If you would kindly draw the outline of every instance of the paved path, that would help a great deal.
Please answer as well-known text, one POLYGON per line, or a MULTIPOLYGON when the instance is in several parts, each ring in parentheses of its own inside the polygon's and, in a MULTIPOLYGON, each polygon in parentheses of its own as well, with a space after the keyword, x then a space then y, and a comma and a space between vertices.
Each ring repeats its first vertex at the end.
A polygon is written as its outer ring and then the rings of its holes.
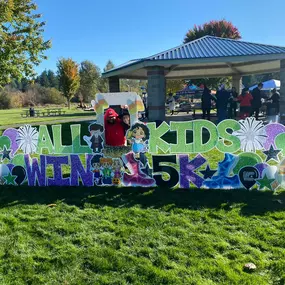
POLYGON ((0 130, 4 130, 10 128, 17 128, 22 126, 26 124, 29 124, 33 126, 38 126, 44 124, 49 124, 47 125, 55 124, 73 122, 78 122, 95 121, 93 116, 87 117, 76 118, 66 119, 56 120, 44 122, 33 122, 25 123, 15 124, 0 126, 0 130))

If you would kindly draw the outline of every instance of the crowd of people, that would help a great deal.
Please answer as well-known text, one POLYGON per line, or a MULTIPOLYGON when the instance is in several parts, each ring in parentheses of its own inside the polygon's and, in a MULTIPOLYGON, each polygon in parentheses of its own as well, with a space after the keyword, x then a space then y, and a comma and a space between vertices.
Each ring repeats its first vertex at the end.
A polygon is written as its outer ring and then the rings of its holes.
POLYGON ((224 85, 221 85, 215 96, 211 95, 211 90, 204 85, 204 90, 202 96, 202 105, 203 119, 208 118, 206 119, 210 120, 210 112, 212 107, 212 103, 215 102, 217 111, 218 123, 228 118, 235 119, 237 118, 237 112, 238 102, 240 106, 239 119, 243 119, 250 116, 254 116, 258 121, 259 117, 260 109, 264 103, 267 107, 267 115, 279 115, 279 109, 280 95, 276 89, 272 89, 270 98, 263 98, 262 93, 263 84, 259 83, 257 87, 250 92, 248 88, 244 88, 241 94, 239 95, 234 87, 229 91, 226 90, 224 85))
MULTIPOLYGON (((259 83, 257 87, 250 92, 248 88, 243 89, 240 95, 239 95, 234 87, 230 91, 226 90, 224 85, 221 85, 215 96, 211 94, 211 91, 205 84, 201 100, 202 118, 210 120, 210 114, 213 107, 213 102, 216 105, 218 122, 220 122, 228 118, 233 119, 237 119, 237 115, 238 103, 239 105, 239 119, 245 119, 246 117, 253 116, 258 120, 259 118, 260 109, 264 103, 267 107, 267 115, 279 115, 279 109, 280 95, 275 88, 271 92, 271 96, 265 99, 262 95, 263 84, 259 83)), ((130 128, 130 116, 127 105, 122 107, 119 115, 114 109, 110 108, 106 111, 104 117, 105 139, 106 145, 113 146, 122 146, 127 145, 128 142, 126 136, 127 133, 130 128)), ((167 102, 172 115, 175 109, 175 100, 172 93, 167 102)), ((145 108, 147 109, 146 103, 144 99, 145 108)))

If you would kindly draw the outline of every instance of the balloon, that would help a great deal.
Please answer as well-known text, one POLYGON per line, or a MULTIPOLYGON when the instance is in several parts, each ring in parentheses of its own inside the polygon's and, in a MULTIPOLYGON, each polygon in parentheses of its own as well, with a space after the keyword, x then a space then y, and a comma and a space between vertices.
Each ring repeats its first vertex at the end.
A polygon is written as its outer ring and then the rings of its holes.
POLYGON ((0 164, 0 178, 2 178, 6 176, 10 173, 9 167, 8 166, 4 164, 0 164))
POLYGON ((3 135, 9 137, 9 138, 11 142, 11 147, 10 145, 11 152, 12 157, 17 151, 19 148, 19 147, 16 140, 18 134, 17 129, 11 128, 7 129, 3 132, 3 135))
POLYGON ((258 170, 254 167, 250 166, 248 166, 243 168, 239 171, 239 177, 240 181, 245 188, 249 190, 249 189, 255 185, 256 181, 257 178, 258 180, 259 174, 258 170))
POLYGON ((21 185, 24 181, 26 177, 26 171, 24 167, 20 166, 15 166, 12 170, 12 175, 14 175, 18 177, 15 180, 15 182, 19 185, 21 185))
POLYGON ((9 148, 10 150, 11 145, 11 141, 9 137, 2 135, 4 136, 0 136, 0 150, 3 150, 4 149, 4 145, 8 151, 9 148))

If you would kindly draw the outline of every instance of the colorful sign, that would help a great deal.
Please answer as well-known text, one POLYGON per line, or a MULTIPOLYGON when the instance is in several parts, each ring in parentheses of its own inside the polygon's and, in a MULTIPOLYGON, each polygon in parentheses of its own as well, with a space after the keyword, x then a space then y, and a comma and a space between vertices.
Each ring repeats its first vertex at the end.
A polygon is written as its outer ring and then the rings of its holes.
POLYGON ((155 123, 134 123, 126 134, 130 146, 112 148, 104 145, 104 126, 97 122, 89 124, 88 133, 82 133, 80 124, 70 125, 71 144, 65 146, 62 142, 62 125, 54 125, 49 128, 44 125, 37 127, 26 125, 17 129, 11 128, 5 130, 0 138, 0 185, 58 186, 81 186, 95 187, 108 186, 151 187, 155 186, 168 187, 220 189, 267 189, 272 191, 285 186, 285 126, 275 123, 265 125, 251 117, 241 121, 226 120, 217 125, 205 120, 197 120, 186 122, 164 122, 159 125, 155 123))

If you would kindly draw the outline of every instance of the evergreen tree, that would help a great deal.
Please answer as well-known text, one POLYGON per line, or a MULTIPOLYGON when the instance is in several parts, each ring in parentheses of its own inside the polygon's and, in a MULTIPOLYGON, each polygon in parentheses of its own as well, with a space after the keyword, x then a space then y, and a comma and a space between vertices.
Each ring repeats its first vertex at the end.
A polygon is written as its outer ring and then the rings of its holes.
POLYGON ((59 89, 59 83, 58 78, 55 73, 51 70, 48 70, 47 75, 48 80, 49 82, 49 86, 54 88, 59 89))

